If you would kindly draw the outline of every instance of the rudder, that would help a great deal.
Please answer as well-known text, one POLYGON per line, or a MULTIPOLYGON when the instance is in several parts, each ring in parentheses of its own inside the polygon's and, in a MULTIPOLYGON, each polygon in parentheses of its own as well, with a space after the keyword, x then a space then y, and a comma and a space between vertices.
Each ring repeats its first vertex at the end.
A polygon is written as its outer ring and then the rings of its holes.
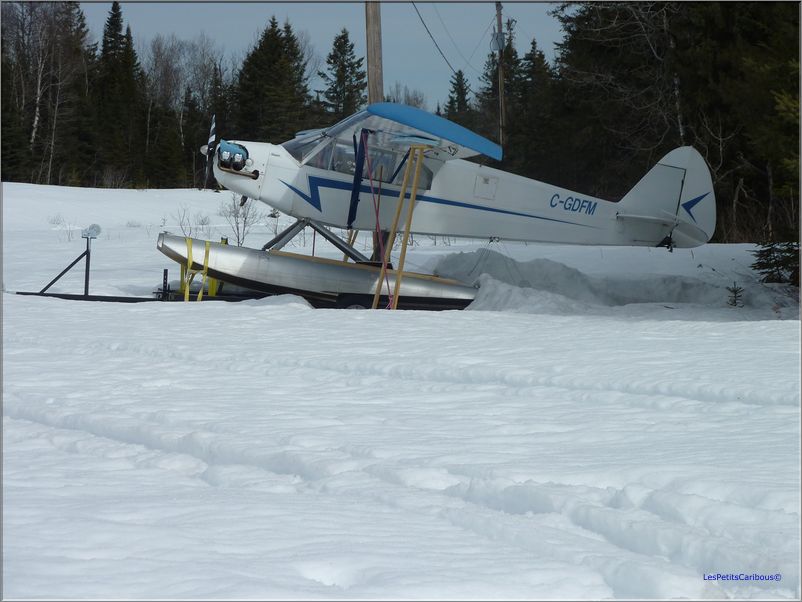
POLYGON ((666 235, 670 236, 672 244, 678 247, 694 247, 708 242, 715 231, 716 219, 715 195, 709 170, 702 156, 693 147, 685 146, 674 149, 662 158, 622 199, 620 217, 637 221, 665 224, 668 229, 666 235))

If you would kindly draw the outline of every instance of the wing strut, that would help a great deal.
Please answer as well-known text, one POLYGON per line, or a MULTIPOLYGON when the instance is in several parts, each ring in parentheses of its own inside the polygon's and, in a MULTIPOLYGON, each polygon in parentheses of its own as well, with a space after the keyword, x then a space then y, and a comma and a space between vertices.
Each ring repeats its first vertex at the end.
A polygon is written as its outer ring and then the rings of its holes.
POLYGON ((407 191, 410 175, 414 173, 412 180, 399 262, 395 275, 395 286, 391 301, 391 309, 397 309, 398 299, 406 253, 410 234, 412 220, 418 188, 420 174, 425 152, 430 147, 425 145, 411 145, 409 149, 409 158, 407 162, 399 195, 399 200, 389 233, 388 242, 384 252, 384 258, 382 264, 382 268, 373 300, 372 308, 377 309, 382 283, 386 276, 391 252, 397 232, 401 211, 407 191))
POLYGON ((355 169, 351 196, 347 221, 347 228, 352 229, 359 201, 359 197, 365 160, 367 136, 371 131, 363 128, 360 135, 359 143, 357 145, 356 136, 354 134, 355 160, 355 169))

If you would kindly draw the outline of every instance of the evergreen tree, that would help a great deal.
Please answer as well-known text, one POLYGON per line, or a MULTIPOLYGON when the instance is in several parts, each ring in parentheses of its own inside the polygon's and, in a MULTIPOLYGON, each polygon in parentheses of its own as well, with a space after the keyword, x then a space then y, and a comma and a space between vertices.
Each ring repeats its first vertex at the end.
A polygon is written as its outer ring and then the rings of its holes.
POLYGON ((110 11, 104 26, 101 50, 104 66, 108 66, 111 59, 122 55, 124 44, 122 11, 119 2, 115 0, 112 4, 110 11))
POLYGON ((366 73, 362 68, 364 58, 357 59, 354 53, 354 45, 349 39, 348 31, 344 28, 334 39, 332 49, 327 58, 328 72, 317 72, 327 86, 322 92, 325 98, 324 105, 331 116, 338 120, 356 112, 364 106, 367 100, 366 93, 366 73))
POLYGON ((1 83, 0 88, 2 111, 0 138, 2 157, 2 181, 26 181, 26 164, 28 157, 24 123, 24 112, 19 99, 18 84, 15 80, 14 73, 18 71, 17 61, 11 52, 9 36, 3 35, 0 39, 2 46, 2 64, 0 68, 1 83))
POLYGON ((509 144, 511 155, 518 161, 509 167, 520 174, 540 180, 553 182, 560 177, 560 162, 555 160, 553 149, 558 142, 558 133, 553 126, 554 122, 554 75, 543 53, 538 47, 535 39, 533 39, 530 48, 521 61, 521 80, 519 90, 520 97, 515 101, 520 110, 514 117, 515 127, 508 132, 509 144))
POLYGON ((93 101, 93 85, 96 79, 96 44, 89 44, 89 34, 84 15, 77 2, 64 2, 59 8, 62 21, 60 51, 66 63, 62 113, 58 116, 58 124, 53 124, 57 168, 51 178, 51 183, 79 186, 90 185, 93 180, 92 175, 97 159, 97 135, 94 115, 96 110, 93 101))
POLYGON ((122 33, 122 14, 118 2, 113 2, 104 30, 102 49, 99 61, 98 85, 96 90, 98 142, 100 150, 100 162, 103 169, 101 184, 105 186, 117 186, 134 183, 143 184, 145 178, 143 160, 144 146, 142 89, 144 77, 134 47, 130 26, 122 33))
POLYGON ((206 169, 205 159, 199 152, 199 147, 207 142, 211 114, 207 115, 202 111, 196 98, 189 86, 186 86, 182 104, 182 114, 184 118, 184 143, 181 170, 182 187, 189 187, 204 188, 206 169))
MULTIPOLYGON (((215 116, 217 131, 222 132, 232 131, 235 127, 231 117, 231 108, 230 104, 234 91, 233 86, 226 82, 223 77, 223 72, 222 68, 219 64, 215 64, 213 71, 209 97, 209 103, 207 121, 211 119, 211 115, 215 116)), ((210 121, 207 125, 207 133, 210 121)))
POLYGON ((144 96, 143 92, 144 82, 144 74, 135 51, 130 26, 126 26, 121 64, 121 70, 120 89, 123 97, 129 99, 123 117, 125 141, 125 158, 129 165, 133 181, 137 185, 141 185, 145 182, 144 163, 144 96))
POLYGON ((469 85, 462 70, 458 70, 452 77, 450 81, 451 86, 445 108, 445 117, 450 120, 463 126, 469 129, 474 129, 476 118, 475 112, 471 105, 468 97, 469 91, 469 85))
POLYGON ((623 2, 596 3, 584 2, 571 7, 562 4, 557 15, 566 33, 558 57, 560 93, 565 103, 564 123, 574 120, 575 125, 567 134, 565 142, 573 148, 572 174, 578 189, 603 198, 618 199, 667 151, 684 143, 685 112, 675 92, 682 89, 682 81, 676 70, 676 34, 674 24, 681 9, 676 2, 647 4, 623 2))
POLYGON ((309 104, 306 69, 306 59, 289 23, 280 28, 277 20, 273 16, 256 45, 247 56, 238 74, 236 86, 235 125, 237 136, 278 143, 293 137, 294 133, 304 128, 307 117, 304 111, 309 104))
POLYGON ((562 184, 603 197, 619 199, 662 154, 681 144, 691 144, 701 152, 710 167, 717 199, 717 241, 798 238, 799 202, 798 168, 799 8, 785 3, 668 3, 648 4, 587 2, 561 6, 556 12, 567 35, 560 46, 555 90, 562 102, 555 105, 554 121, 573 124, 554 150, 570 159, 571 181, 562 184))
POLYGON ((296 131, 310 127, 309 118, 306 114, 310 101, 307 70, 308 59, 304 54, 298 39, 293 31, 289 22, 284 22, 283 33, 284 69, 287 75, 287 87, 288 93, 285 100, 283 113, 287 115, 287 121, 296 125, 296 131))
POLYGON ((799 288, 800 268, 799 242, 769 242, 761 245, 759 249, 752 252, 756 258, 751 267, 762 275, 762 281, 769 283, 789 283, 799 288))

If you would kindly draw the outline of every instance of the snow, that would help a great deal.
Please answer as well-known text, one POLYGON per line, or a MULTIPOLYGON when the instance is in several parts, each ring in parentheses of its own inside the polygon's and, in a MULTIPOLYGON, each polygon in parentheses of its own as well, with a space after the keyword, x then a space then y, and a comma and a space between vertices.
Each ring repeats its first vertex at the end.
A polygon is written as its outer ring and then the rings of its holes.
MULTIPOLYGON (((78 189, 3 183, 3 596, 7 598, 262 599, 403 599, 800 598, 800 340, 798 300, 781 287, 762 285, 750 269, 750 245, 710 245, 690 250, 577 247, 417 239, 406 264, 481 284, 477 299, 467 310, 442 312, 315 310, 299 297, 281 296, 237 303, 90 303, 12 294, 39 289, 86 248, 79 231, 95 222, 103 229, 92 245, 91 294, 148 296, 161 282, 163 267, 175 277, 179 268, 154 248, 160 229, 176 232, 179 211, 211 217, 206 236, 217 240, 228 228, 215 212, 227 193, 78 189), (744 289, 743 308, 727 305, 733 282, 744 289), (781 576, 780 581, 723 579, 730 574, 781 576)), ((246 243, 258 247, 290 218, 283 216, 251 232, 246 243)), ((50 291, 82 293, 81 263, 50 291)), ((317 239, 316 252, 338 256, 317 239)), ((309 233, 295 250, 311 251, 309 233)))

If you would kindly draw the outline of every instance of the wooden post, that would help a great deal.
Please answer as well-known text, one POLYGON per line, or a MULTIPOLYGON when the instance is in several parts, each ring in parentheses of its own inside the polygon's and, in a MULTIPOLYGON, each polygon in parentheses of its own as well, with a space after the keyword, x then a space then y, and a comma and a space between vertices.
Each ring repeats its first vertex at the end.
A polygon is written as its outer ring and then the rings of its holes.
MULTIPOLYGON (((366 32, 368 104, 384 102, 383 85, 381 29, 380 1, 365 1, 366 32)), ((373 251, 371 261, 381 261, 380 242, 377 234, 374 230, 373 237, 373 251)), ((381 235, 386 245, 387 235, 386 231, 381 231, 381 235)))
POLYGON ((498 62, 499 92, 499 145, 503 147, 504 143, 505 117, 505 104, 504 81, 503 56, 504 46, 504 35, 502 21, 502 7, 501 2, 496 2, 497 31, 498 37, 497 37, 499 48, 498 62))
POLYGON ((371 104, 383 101, 382 45, 381 40, 381 26, 380 3, 376 1, 367 1, 365 5, 366 27, 367 69, 368 103, 371 104))

